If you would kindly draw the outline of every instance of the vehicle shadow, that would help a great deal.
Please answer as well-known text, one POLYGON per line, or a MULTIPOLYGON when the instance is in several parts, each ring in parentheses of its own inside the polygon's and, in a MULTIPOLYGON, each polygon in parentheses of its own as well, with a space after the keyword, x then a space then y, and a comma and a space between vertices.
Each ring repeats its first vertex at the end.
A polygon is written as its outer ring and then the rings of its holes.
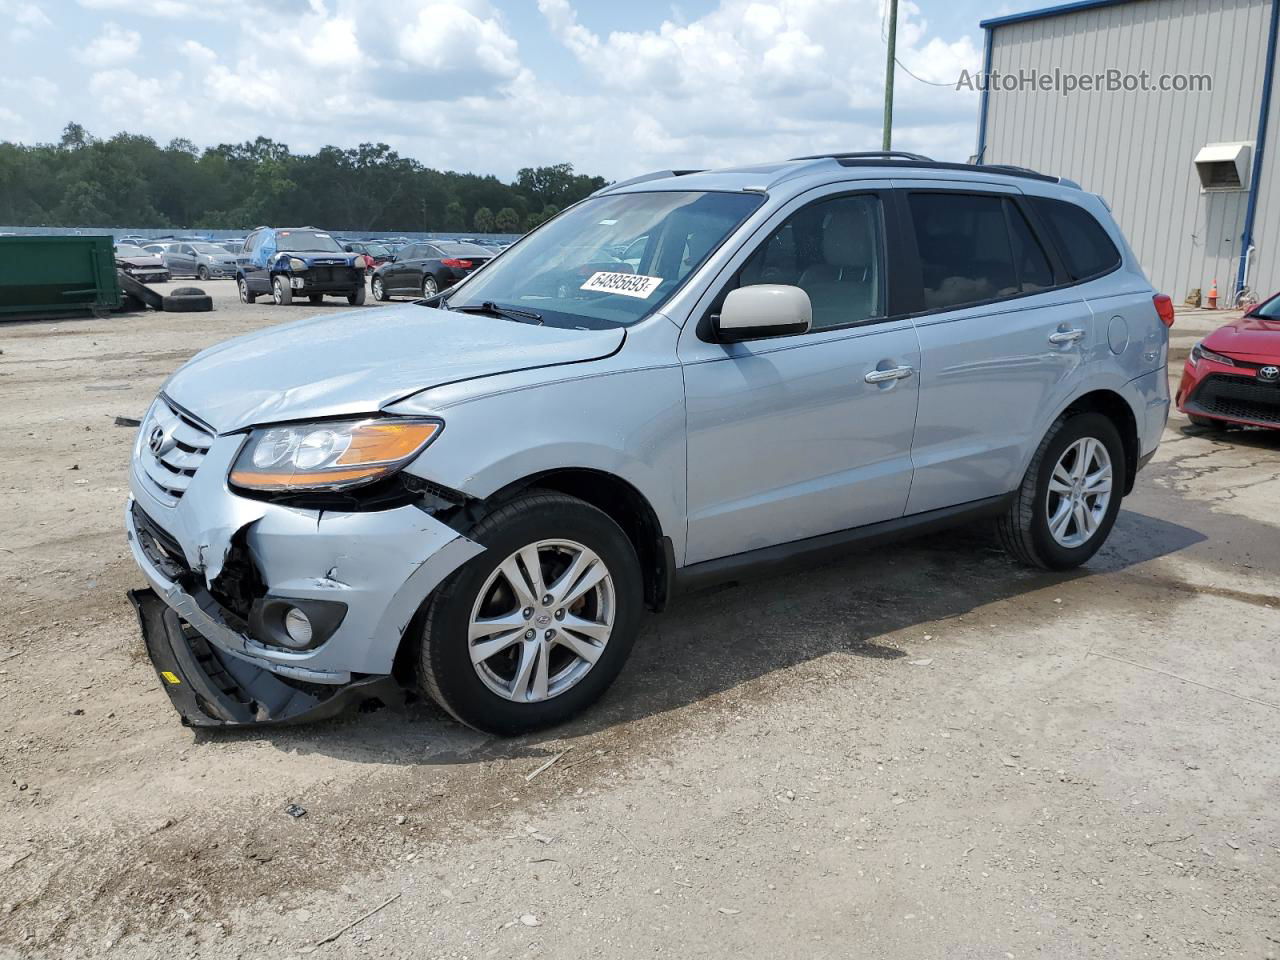
POLYGON ((1183 436, 1206 440, 1220 445, 1246 447, 1253 449, 1280 451, 1280 430, 1262 427, 1239 427, 1220 430, 1209 427, 1201 427, 1187 423, 1182 426, 1179 431, 1183 436))
MULTIPOLYGON (((550 757, 563 748, 563 739, 579 737, 696 703, 758 678, 831 653, 894 661, 910 655, 887 636, 917 626, 954 618, 999 601, 1081 578, 1098 578, 1182 550, 1207 539, 1196 530, 1132 511, 1122 511, 1108 545, 1083 569, 1061 573, 1031 570, 1012 561, 997 544, 988 527, 965 528, 859 553, 831 563, 747 583, 714 588, 678 598, 663 615, 648 617, 622 675, 600 703, 569 723, 535 735, 503 740, 460 726, 431 704, 415 699, 315 726, 197 734, 208 739, 267 739, 283 751, 314 752, 350 761, 431 766, 505 759, 550 757)), ((1098 604, 1111 602, 1098 590, 1098 604)))

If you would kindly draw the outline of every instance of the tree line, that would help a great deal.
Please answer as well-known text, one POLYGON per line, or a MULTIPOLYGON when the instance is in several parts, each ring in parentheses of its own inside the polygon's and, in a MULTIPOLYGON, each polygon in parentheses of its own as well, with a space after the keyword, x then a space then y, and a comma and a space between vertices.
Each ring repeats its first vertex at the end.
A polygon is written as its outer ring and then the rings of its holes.
POLYGON ((294 154, 287 145, 267 138, 200 149, 187 139, 175 139, 162 147, 149 137, 122 132, 104 140, 94 137, 79 124, 69 122, 57 144, 0 143, 0 224, 29 226, 146 227, 185 229, 245 229, 260 225, 313 225, 332 230, 378 234, 408 231, 523 232, 608 183, 603 177, 576 174, 570 163, 519 169, 515 181, 507 184, 496 177, 432 169, 379 143, 365 143, 353 148, 324 147, 313 154, 294 154))

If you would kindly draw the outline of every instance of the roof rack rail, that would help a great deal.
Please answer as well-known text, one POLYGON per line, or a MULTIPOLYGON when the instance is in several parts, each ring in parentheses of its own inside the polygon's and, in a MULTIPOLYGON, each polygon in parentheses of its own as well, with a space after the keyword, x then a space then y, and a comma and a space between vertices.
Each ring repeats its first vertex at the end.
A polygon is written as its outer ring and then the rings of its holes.
POLYGON ((701 169, 682 169, 678 170, 664 170, 656 171, 607 185, 592 193, 591 196, 603 195, 621 188, 654 180, 688 175, 703 172, 701 169))
POLYGON ((845 159, 872 159, 881 158, 902 159, 920 162, 934 162, 931 158, 915 153, 887 150, 889 151, 881 151, 836 152, 791 158, 792 160, 845 159))

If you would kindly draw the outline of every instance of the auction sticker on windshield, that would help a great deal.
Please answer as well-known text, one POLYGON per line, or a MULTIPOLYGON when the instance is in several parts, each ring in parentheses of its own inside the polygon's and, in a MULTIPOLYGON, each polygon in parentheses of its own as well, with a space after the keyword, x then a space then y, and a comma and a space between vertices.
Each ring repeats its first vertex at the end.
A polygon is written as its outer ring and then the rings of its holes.
POLYGON ((662 284, 664 278, 627 273, 607 272, 601 271, 593 274, 579 289, 586 291, 613 293, 635 298, 646 299, 662 284))

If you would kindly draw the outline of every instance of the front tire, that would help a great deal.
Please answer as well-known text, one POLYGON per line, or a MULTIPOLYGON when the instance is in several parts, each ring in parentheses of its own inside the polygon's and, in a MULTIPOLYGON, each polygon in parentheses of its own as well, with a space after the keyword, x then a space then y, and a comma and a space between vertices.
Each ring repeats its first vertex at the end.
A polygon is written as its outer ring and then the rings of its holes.
POLYGON ((273 278, 272 284, 273 300, 276 305, 283 306, 287 306, 292 304, 293 297, 291 287, 285 280, 283 276, 278 275, 273 278))
POLYGON ((562 723, 595 702, 615 679, 635 642, 643 599, 642 577, 635 550, 619 526, 606 514, 581 500, 558 493, 533 491, 509 502, 482 519, 467 535, 487 548, 448 578, 434 594, 427 605, 420 638, 417 673, 422 690, 462 723, 492 734, 515 735, 562 723))
POLYGON ((366 300, 366 290, 363 283, 348 295, 347 300, 350 305, 361 306, 365 304, 366 300))
POLYGON ((390 299, 389 295, 386 290, 382 277, 375 276, 371 282, 371 287, 374 299, 380 302, 384 302, 390 299))
POLYGON ((197 269, 196 276, 198 280, 207 282, 210 278, 210 274, 208 268, 201 264, 197 269))
POLYGON ((247 279, 243 276, 239 276, 237 280, 238 291, 241 302, 245 304, 254 304, 258 295, 250 290, 247 279))
POLYGON ((1119 511, 1126 469, 1124 446, 1112 420, 1096 412, 1062 416, 1052 425, 1036 452, 1006 514, 996 526, 1004 549, 1023 563, 1044 569, 1061 570, 1074 568, 1086 562, 1098 551, 1111 531, 1119 511))

